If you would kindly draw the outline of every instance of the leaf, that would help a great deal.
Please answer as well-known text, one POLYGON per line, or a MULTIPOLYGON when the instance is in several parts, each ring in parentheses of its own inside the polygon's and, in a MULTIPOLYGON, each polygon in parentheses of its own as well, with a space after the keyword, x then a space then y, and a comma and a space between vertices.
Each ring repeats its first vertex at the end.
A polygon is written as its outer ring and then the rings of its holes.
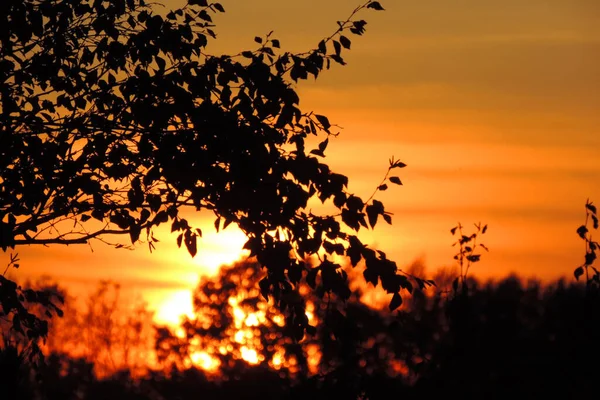
POLYGON ((385 184, 383 184, 379 186, 378 187, 377 189, 381 191, 384 191, 388 189, 388 186, 385 184))
POLYGON ((130 227, 130 235, 131 243, 133 244, 139 240, 140 235, 141 231, 141 227, 135 224, 130 227))
POLYGON ((580 266, 574 271, 574 275, 577 281, 578 279, 579 281, 579 277, 584 274, 584 268, 580 266))
POLYGON ((187 235, 185 238, 185 244, 188 251, 191 256, 194 257, 197 253, 197 236, 195 235, 187 235))
POLYGON ((379 213, 379 210, 373 205, 369 205, 366 207, 366 211, 371 228, 374 228, 376 224, 379 213))
POLYGON ((468 261, 475 262, 476 262, 480 261, 480 257, 482 257, 478 254, 471 254, 466 257, 468 261))
POLYGON ((405 168, 407 165, 404 163, 400 161, 398 161, 394 163, 389 167, 392 168, 405 168))
POLYGON ((276 48, 280 48, 280 41, 276 39, 272 39, 274 40, 271 40, 272 46, 276 48))
POLYGON ((374 287, 376 287, 378 283, 379 278, 377 274, 373 269, 374 268, 367 268, 363 271, 363 275, 367 283, 372 283, 374 287))
POLYGON ((80 218, 81 222, 85 222, 89 220, 90 218, 91 220, 91 216, 84 214, 80 216, 82 217, 80 218))
POLYGON ((183 235, 183 233, 182 233, 178 235, 177 240, 177 244, 178 248, 180 248, 182 243, 183 235))
POLYGON ((328 139, 326 139, 318 145, 319 150, 322 154, 326 149, 328 144, 328 139))
POLYGON ((261 37, 256 36, 254 39, 255 42, 261 44, 263 43, 263 41, 261 37))
POLYGON ((140 223, 142 224, 146 222, 150 216, 151 215, 150 211, 146 209, 142 209, 142 210, 140 213, 140 223))
POLYGON ((388 214, 383 214, 383 218, 390 226, 392 223, 392 219, 390 215, 388 214))
POLYGON ((585 239, 585 237, 588 232, 587 226, 583 225, 579 227, 576 232, 582 239, 585 239))
POLYGON ((335 55, 339 57, 341 53, 341 43, 337 41, 334 40, 333 43, 335 54, 335 55))
POLYGON ((159 225, 159 224, 168 222, 168 213, 164 210, 163 210, 158 213, 157 214, 153 220, 152 224, 155 225, 159 225))
POLYGON ((347 49, 350 49, 351 45, 351 41, 346 37, 344 36, 340 36, 340 42, 343 47, 347 49))
POLYGON ((588 203, 587 202, 586 207, 592 214, 596 214, 597 213, 597 209, 595 205, 592 204, 594 203, 588 203))
POLYGON ((375 1, 368 4, 367 7, 368 8, 376 10, 381 11, 385 10, 379 2, 375 1))
POLYGON ((389 306, 390 311, 393 311, 400 307, 402 304, 402 298, 398 292, 396 292, 392 297, 389 306))
POLYGON ((225 11, 224 7, 219 3, 213 3, 212 6, 218 11, 222 13, 226 12, 225 11))
POLYGON ((593 251, 589 251, 591 252, 587 252, 585 256, 585 264, 588 265, 592 265, 594 261, 595 261, 597 257, 595 252, 593 251))
POLYGON ((456 231, 458 227, 455 227, 450 230, 450 231, 452 235, 455 235, 456 231))
POLYGON ((326 54, 326 44, 324 40, 322 40, 319 42, 318 49, 320 53, 326 54))
POLYGON ((261 280, 260 280, 258 284, 259 286, 261 295, 268 301, 268 296, 270 291, 270 287, 271 285, 268 279, 266 277, 261 280))
POLYGON ((341 56, 340 56, 336 54, 330 56, 334 61, 341 65, 346 65, 346 63, 341 56))
POLYGON ((599 221, 597 216, 596 215, 592 215, 593 227, 594 229, 598 229, 599 227, 599 221))
POLYGON ((393 176, 389 178, 389 181, 393 183, 398 185, 402 185, 402 183, 399 177, 393 176))
POLYGON ((331 126, 331 125, 327 117, 322 115, 315 114, 315 116, 318 121, 321 125, 325 131, 329 131, 328 130, 331 126))

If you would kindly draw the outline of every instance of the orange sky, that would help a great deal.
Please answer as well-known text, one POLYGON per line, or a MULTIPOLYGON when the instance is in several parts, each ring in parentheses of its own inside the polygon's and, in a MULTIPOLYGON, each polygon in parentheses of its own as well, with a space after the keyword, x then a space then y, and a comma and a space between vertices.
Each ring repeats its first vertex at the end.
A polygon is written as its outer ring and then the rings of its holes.
MULTIPOLYGON (((600 60, 600 4, 595 0, 463 0, 450 2, 446 0, 400 1, 381 1, 387 11, 364 13, 368 32, 361 38, 353 38, 352 50, 346 56, 349 66, 335 67, 316 82, 300 82, 301 107, 323 114, 344 128, 341 135, 329 144, 327 162, 350 177, 350 190, 367 197, 386 171, 388 158, 393 155, 410 166, 398 172, 404 184, 377 196, 395 216, 393 225, 362 236, 383 249, 402 266, 421 256, 430 268, 453 263, 450 230, 459 220, 465 225, 480 221, 490 224, 485 243, 491 250, 472 271, 481 277, 498 276, 513 271, 545 278, 567 275, 583 260, 584 245, 574 231, 584 220, 584 204, 588 197, 600 204, 600 60)), ((245 238, 231 227, 222 234, 209 234, 211 221, 207 221, 198 256, 193 260, 175 245, 175 237, 163 230, 157 252, 151 255, 144 244, 137 251, 117 250, 92 242, 93 253, 88 246, 20 248, 22 277, 51 274, 73 288, 84 288, 100 279, 114 279, 149 301, 161 320, 175 319, 172 305, 189 309, 189 290, 196 285, 199 273, 216 270, 220 263, 234 261, 245 238)), ((233 53, 254 46, 253 37, 274 30, 284 49, 304 51, 335 30, 335 21, 346 17, 360 0, 341 0, 292 2, 283 0, 221 1, 227 12, 216 18, 219 39, 208 49, 233 53)), ((173 7, 183 2, 167 1, 173 7)))

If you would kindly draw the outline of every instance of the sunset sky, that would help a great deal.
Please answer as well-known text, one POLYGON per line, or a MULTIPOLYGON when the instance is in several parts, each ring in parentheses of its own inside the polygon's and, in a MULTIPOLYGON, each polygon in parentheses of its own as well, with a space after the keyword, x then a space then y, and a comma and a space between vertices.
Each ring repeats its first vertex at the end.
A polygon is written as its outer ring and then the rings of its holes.
MULTIPOLYGON (((393 225, 363 233, 364 240, 382 249, 402 267, 421 257, 430 270, 453 263, 451 228, 459 221, 470 230, 475 221, 490 225, 484 241, 490 250, 472 272, 483 278, 501 276, 511 272, 547 279, 568 275, 583 261, 584 243, 574 232, 585 219, 584 203, 588 197, 600 205, 600 4, 597 0, 425 0, 417 1, 381 0, 386 12, 367 11, 360 16, 368 21, 366 35, 352 38, 352 50, 346 54, 347 67, 335 66, 316 81, 298 83, 302 109, 324 114, 343 128, 339 137, 330 143, 326 160, 336 171, 350 176, 350 191, 367 198, 383 177, 392 154, 409 166, 396 172, 404 183, 376 196, 394 213, 393 225)), ((176 319, 176 313, 190 308, 189 295, 202 273, 214 273, 221 263, 237 260, 245 237, 232 227, 217 236, 211 222, 199 216, 195 221, 205 228, 198 255, 193 261, 187 252, 179 249, 165 227, 157 236, 161 241, 152 255, 144 244, 135 251, 113 249, 99 242, 88 246, 20 248, 21 268, 16 276, 51 275, 77 292, 101 279, 115 279, 132 292, 144 296, 162 321, 176 319)), ((212 53, 233 53, 256 47, 253 38, 272 31, 284 50, 301 51, 315 47, 319 40, 335 30, 337 20, 345 19, 360 0, 297 1, 275 0, 238 1, 220 0, 227 12, 216 17, 218 40, 208 47, 212 53)), ((167 1, 174 8, 183 2, 167 1)))

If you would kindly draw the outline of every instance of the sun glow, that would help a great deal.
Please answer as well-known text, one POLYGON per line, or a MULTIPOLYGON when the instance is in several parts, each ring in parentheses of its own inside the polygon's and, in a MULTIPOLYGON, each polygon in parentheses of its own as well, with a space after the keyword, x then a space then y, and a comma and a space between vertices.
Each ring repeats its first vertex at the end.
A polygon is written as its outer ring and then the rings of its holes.
POLYGON ((176 326, 180 323, 183 316, 190 318, 193 316, 192 298, 191 291, 186 289, 182 289, 174 292, 164 300, 162 300, 155 315, 155 319, 158 323, 176 326))
POLYGON ((220 366, 220 362, 217 358, 212 356, 205 351, 199 351, 194 353, 190 355, 191 362, 194 366, 198 367, 208 372, 216 372, 220 366))

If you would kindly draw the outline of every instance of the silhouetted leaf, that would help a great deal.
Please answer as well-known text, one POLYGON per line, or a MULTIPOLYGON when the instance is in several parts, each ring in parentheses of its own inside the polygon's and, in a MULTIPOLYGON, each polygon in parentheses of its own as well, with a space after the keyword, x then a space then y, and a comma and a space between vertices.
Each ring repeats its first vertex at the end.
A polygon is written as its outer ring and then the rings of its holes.
POLYGON ((185 235, 184 238, 184 242, 189 253, 194 258, 197 253, 197 239, 196 235, 185 235))
POLYGON ((395 293, 394 293, 390 302, 389 307, 390 311, 393 311, 400 307, 402 304, 402 299, 401 295, 397 292, 395 293))
POLYGON ((318 48, 321 53, 326 54, 326 44, 324 40, 321 40, 319 43, 318 48))
POLYGON ((585 239, 585 237, 588 232, 588 230, 586 226, 584 224, 577 229, 577 234, 583 239, 585 239))
POLYGON ((597 213, 597 209, 595 205, 592 204, 594 203, 588 203, 587 202, 586 207, 591 213, 595 214, 597 213))
POLYGON ((363 271, 363 275, 367 283, 372 283, 374 287, 376 287, 378 283, 378 278, 379 278, 377 274, 373 269, 368 268, 363 271))
POLYGON ((368 4, 367 7, 368 8, 381 11, 381 10, 385 10, 384 9, 379 2, 375 1, 368 4))
POLYGON ((317 119, 323 128, 323 129, 327 131, 331 126, 329 121, 327 117, 322 115, 315 114, 316 119, 317 119))
POLYGON ((589 252, 587 252, 585 256, 585 264, 587 265, 591 265, 595 261, 597 257, 595 253, 596 252, 591 251, 589 252))
POLYGON ((366 208, 366 212, 368 217, 369 223, 372 228, 374 228, 376 224, 379 213, 379 211, 372 205, 368 205, 366 208))
POLYGON ((579 280, 579 278, 582 274, 583 276, 584 271, 583 267, 579 266, 581 267, 576 268, 574 272, 574 275, 577 280, 579 280))
POLYGON ((346 37, 342 35, 341 37, 340 35, 340 42, 343 47, 347 49, 350 49, 351 47, 351 41, 346 37))
POLYGON ((393 183, 398 185, 402 185, 402 183, 399 177, 393 176, 389 178, 389 181, 393 183))
POLYGON ((131 243, 133 244, 139 240, 140 235, 141 231, 141 227, 140 227, 137 225, 132 225, 130 228, 130 235, 131 243))

